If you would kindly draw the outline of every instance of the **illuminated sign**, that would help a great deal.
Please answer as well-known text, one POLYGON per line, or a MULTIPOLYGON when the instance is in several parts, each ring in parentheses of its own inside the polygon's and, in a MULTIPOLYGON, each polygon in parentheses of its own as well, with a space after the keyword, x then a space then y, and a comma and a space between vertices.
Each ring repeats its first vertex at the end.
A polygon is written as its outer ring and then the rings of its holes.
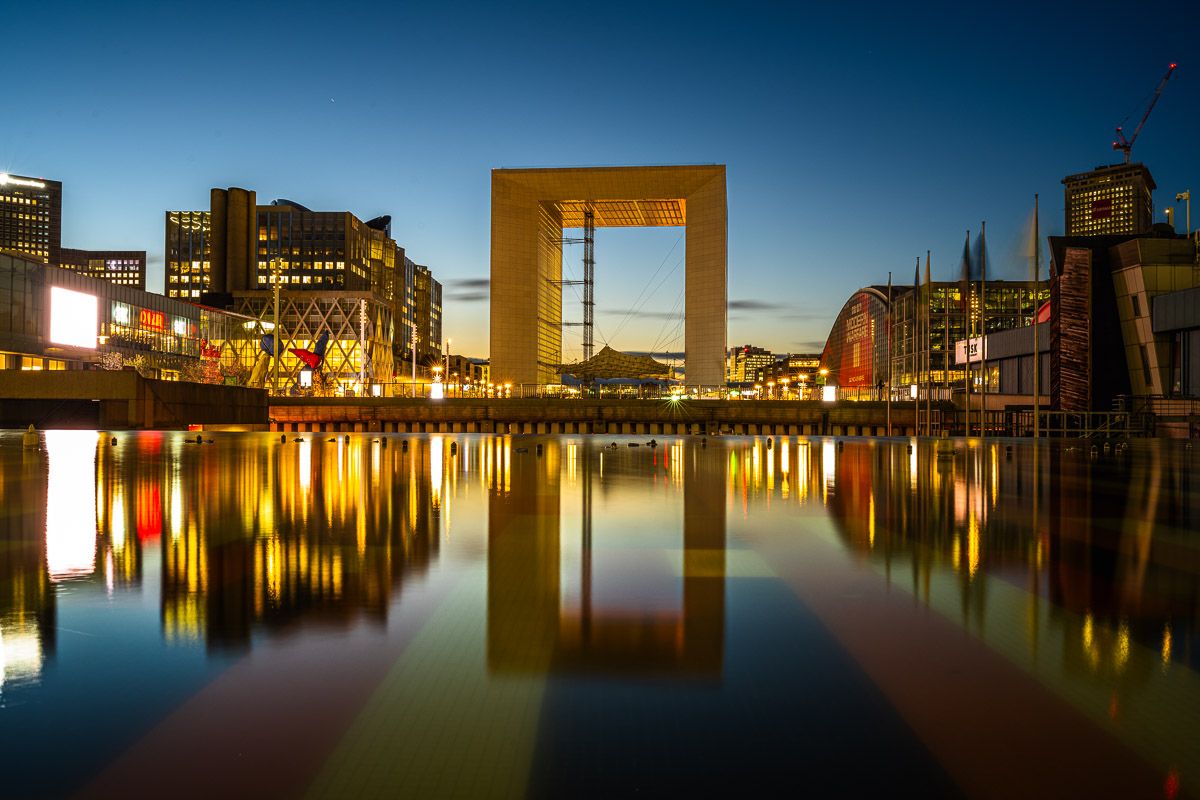
POLYGON ((958 341, 955 345, 955 359, 957 364, 962 364, 967 362, 969 349, 969 358, 971 363, 977 363, 983 360, 986 349, 984 337, 972 337, 971 339, 958 341))
POLYGON ((144 328, 149 328, 154 330, 165 331, 165 315, 163 312, 146 309, 139 309, 139 325, 144 328))
POLYGON ((93 349, 97 346, 98 316, 98 302, 95 296, 52 286, 50 293, 50 341, 57 344, 93 349))
POLYGON ((1113 204, 1111 199, 1103 199, 1093 201, 1091 207, 1091 217, 1093 220, 1100 219, 1106 219, 1112 216, 1112 208, 1113 204))
POLYGON ((121 303, 114 303, 111 308, 113 321, 121 325, 128 326, 130 322, 130 308, 127 304, 121 303))
POLYGON ((34 188, 45 188, 46 184, 44 182, 28 179, 14 177, 6 173, 0 173, 0 185, 9 185, 22 186, 34 188))

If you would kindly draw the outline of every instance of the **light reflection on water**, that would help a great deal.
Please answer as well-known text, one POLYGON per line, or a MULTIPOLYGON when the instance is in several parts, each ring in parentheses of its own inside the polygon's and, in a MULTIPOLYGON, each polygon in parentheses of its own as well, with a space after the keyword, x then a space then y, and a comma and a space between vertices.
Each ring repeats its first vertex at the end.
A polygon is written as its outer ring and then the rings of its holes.
MULTIPOLYGON (((1196 459, 1176 442, 1135 442, 1128 452, 1091 454, 1086 445, 968 442, 667 438, 656 447, 585 437, 423 436, 216 434, 210 446, 173 433, 108 434, 47 432, 41 452, 21 451, 14 436, 0 435, 0 488, 4 493, 0 557, 0 716, 32 705, 52 719, 70 692, 50 675, 76 676, 99 656, 165 676, 175 694, 118 733, 122 742, 146 730, 235 659, 282 636, 335 647, 352 631, 387 639, 401 622, 438 627, 437 616, 411 611, 404 598, 410 587, 480 586, 480 600, 461 614, 482 621, 478 680, 569 678, 699 683, 739 692, 729 664, 757 664, 772 653, 739 645, 746 629, 793 624, 754 594, 774 585, 822 619, 840 659, 850 633, 821 605, 832 597, 817 581, 868 574, 895 604, 905 597, 983 643, 995 658, 1033 677, 1093 723, 1109 726, 1129 749, 1160 770, 1200 769, 1196 730, 1162 725, 1172 709, 1200 710, 1195 668, 1198 491, 1191 477, 1196 459), (119 618, 126 640, 114 651, 100 643, 71 661, 58 645, 100 635, 119 618), (83 626, 66 632, 64 614, 83 626)), ((63 778, 75 786, 122 750, 115 750, 63 778)), ((801 691, 763 678, 768 693, 801 691)))

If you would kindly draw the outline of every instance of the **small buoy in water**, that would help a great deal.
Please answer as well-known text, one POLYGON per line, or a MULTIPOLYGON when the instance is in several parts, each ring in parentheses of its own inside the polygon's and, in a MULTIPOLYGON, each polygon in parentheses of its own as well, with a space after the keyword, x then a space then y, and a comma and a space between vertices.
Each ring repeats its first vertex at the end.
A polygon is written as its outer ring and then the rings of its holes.
POLYGON ((284 435, 281 435, 280 439, 281 443, 286 443, 287 441, 285 433, 284 435))
POLYGON ((351 437, 350 436, 349 434, 346 434, 344 438, 347 443, 349 442, 351 437))
POLYGON ((912 447, 911 445, 907 445, 906 448, 906 452, 909 454, 913 453, 912 452, 912 447))
POLYGON ((540 456, 541 455, 543 454, 543 444, 539 443, 536 446, 536 454, 540 456))
POLYGON ((773 447, 773 439, 769 438, 768 438, 766 442, 766 448, 768 449, 772 449, 773 447))
POLYGON ((294 441, 292 442, 299 443, 303 441, 302 437, 297 437, 292 440, 294 441))
POLYGON ((116 437, 112 437, 110 442, 111 446, 116 446, 117 444, 117 439, 116 437))
POLYGON ((387 439, 383 437, 380 441, 382 447, 386 448, 387 444, 387 439))
POLYGON ((331 438, 330 437, 327 441, 332 443, 337 441, 335 436, 331 438))
POLYGON ((652 448, 656 448, 658 444, 656 440, 652 439, 648 442, 648 446, 652 448))
MULTIPOLYGON (((450 446, 450 451, 451 455, 457 455, 457 442, 452 442, 450 446)), ((540 451, 540 444, 539 449, 540 451)))
POLYGON ((203 442, 202 436, 198 433, 195 438, 195 443, 200 444, 203 442))
POLYGON ((402 441, 402 449, 403 451, 407 451, 409 447, 409 443, 407 440, 403 440, 405 441, 402 441))
POLYGON ((36 448, 39 443, 39 437, 33 424, 30 424, 24 433, 22 439, 23 447, 28 448, 36 448))
POLYGON ((838 450, 841 451, 844 447, 844 442, 839 440, 838 445, 838 450))

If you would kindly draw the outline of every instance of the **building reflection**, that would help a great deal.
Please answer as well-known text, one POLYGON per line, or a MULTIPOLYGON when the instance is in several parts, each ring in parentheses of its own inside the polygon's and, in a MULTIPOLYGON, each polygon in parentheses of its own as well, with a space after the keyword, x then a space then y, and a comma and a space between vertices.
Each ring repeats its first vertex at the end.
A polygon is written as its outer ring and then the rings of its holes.
POLYGON ((389 606, 412 575, 424 572, 438 555, 439 508, 433 485, 441 485, 442 469, 434 452, 442 441, 414 439, 408 447, 360 437, 327 439, 317 436, 263 447, 263 440, 231 439, 223 453, 200 448, 194 474, 187 479, 176 471, 166 477, 166 534, 163 546, 162 620, 167 638, 204 639, 210 648, 246 648, 256 626, 283 630, 301 624, 343 627, 362 619, 385 622, 389 606))
POLYGON ((963 627, 986 639, 1018 634, 1011 644, 1029 660, 1058 659, 1064 675, 1089 679, 1112 690, 1112 714, 1116 715, 1122 691, 1141 686, 1174 661, 1198 666, 1191 640, 1196 623, 1197 568, 1189 535, 1200 520, 1200 503, 1182 449, 1158 442, 1139 445, 1137 454, 1091 452, 1090 445, 1058 441, 1040 449, 994 442, 957 443, 952 451, 940 451, 932 441, 909 445, 854 445, 836 454, 837 491, 829 497, 829 509, 843 542, 851 551, 875 564, 892 584, 902 583, 927 605, 951 607, 945 592, 953 592, 953 607, 963 627), (1143 657, 1132 657, 1136 645, 1143 657))
POLYGON ((536 452, 513 452, 510 439, 498 440, 500 473, 488 482, 488 668, 495 673, 543 672, 663 674, 715 678, 721 674, 725 619, 725 462, 721 456, 686 460, 684 443, 677 442, 656 452, 606 451, 588 437, 580 441, 542 440, 536 452), (673 543, 681 559, 680 576, 661 575, 662 583, 678 582, 679 606, 647 609, 636 595, 648 588, 642 583, 624 585, 632 595, 604 605, 596 604, 595 563, 605 552, 594 542, 595 511, 593 491, 604 493, 631 481, 644 485, 664 481, 674 489, 682 487, 683 531, 673 543), (579 515, 564 528, 564 491, 578 492, 579 515), (565 558, 570 538, 578 538, 578 558, 565 558), (577 587, 578 598, 568 602, 567 582, 577 587))
POLYGON ((0 497, 4 497, 4 507, 0 514, 0 698, 12 687, 39 680, 45 660, 54 655, 56 640, 56 605, 47 565, 47 544, 45 534, 47 519, 47 475, 41 454, 26 451, 17 459, 0 461, 0 497))

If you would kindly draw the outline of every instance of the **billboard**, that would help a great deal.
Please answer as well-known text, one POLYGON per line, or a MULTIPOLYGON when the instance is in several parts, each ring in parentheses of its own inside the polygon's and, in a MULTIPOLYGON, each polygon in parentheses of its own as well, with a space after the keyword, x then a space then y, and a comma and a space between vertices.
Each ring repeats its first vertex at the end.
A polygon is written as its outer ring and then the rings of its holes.
POLYGON ((50 324, 49 341, 56 344, 93 349, 97 347, 98 319, 98 302, 95 296, 62 288, 53 285, 50 290, 50 324))

